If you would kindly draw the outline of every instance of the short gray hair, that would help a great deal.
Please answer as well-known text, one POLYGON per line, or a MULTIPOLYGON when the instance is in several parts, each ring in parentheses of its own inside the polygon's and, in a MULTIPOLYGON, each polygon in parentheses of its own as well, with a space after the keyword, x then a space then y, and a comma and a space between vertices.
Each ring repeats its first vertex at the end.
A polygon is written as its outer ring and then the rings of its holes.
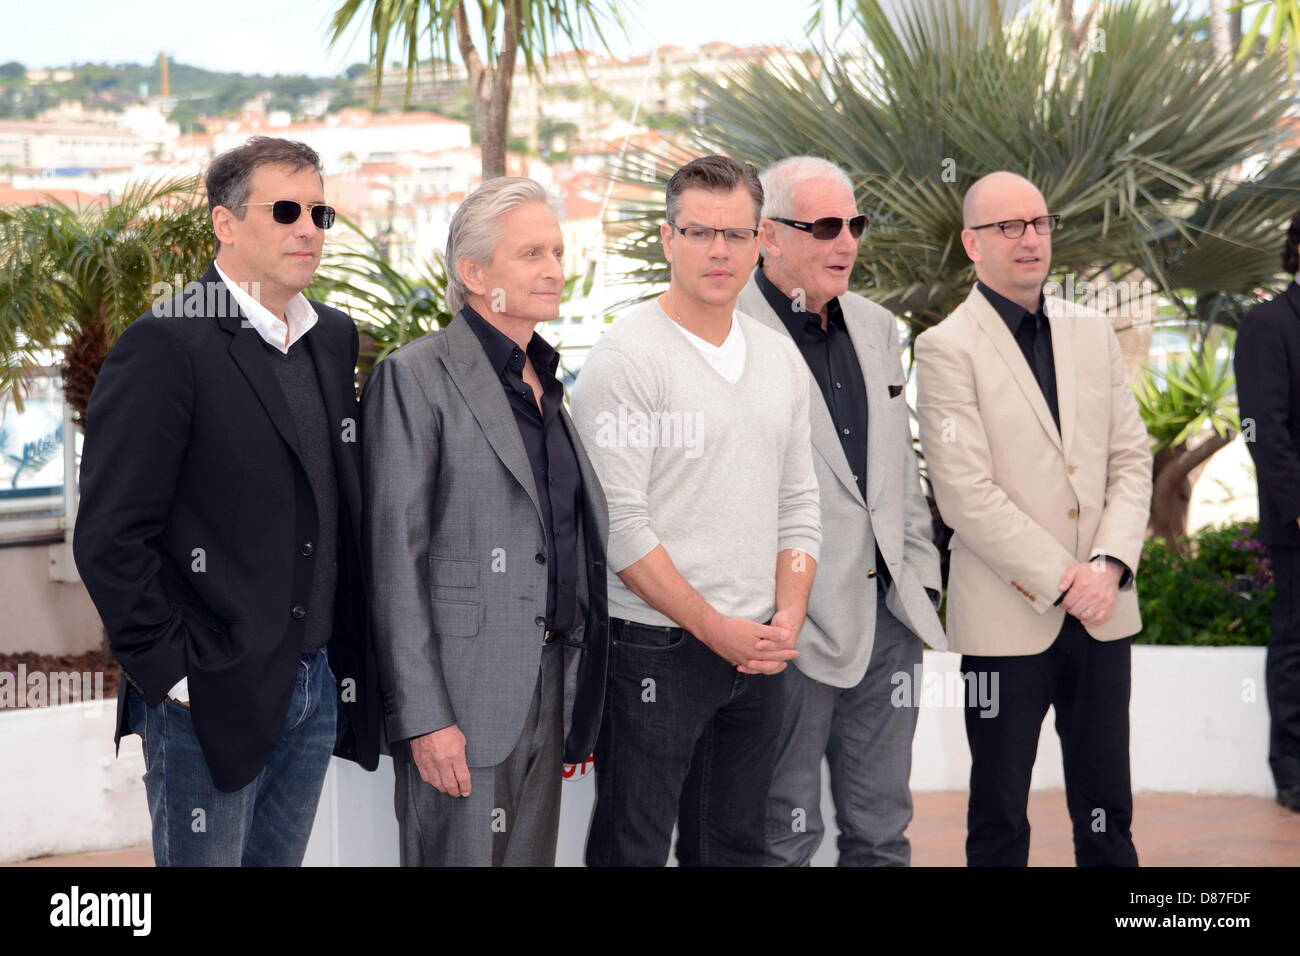
POLYGON ((494 251, 502 237, 499 222, 501 216, 526 202, 535 201, 545 203, 559 217, 563 212, 557 201, 542 185, 527 177, 498 177, 485 182, 472 192, 458 208, 451 220, 445 258, 447 274, 446 306, 449 313, 456 314, 464 307, 470 292, 456 268, 457 258, 464 257, 482 264, 490 262, 494 251))
POLYGON ((762 218, 782 217, 794 218, 794 195, 797 184, 810 179, 832 179, 843 183, 853 193, 853 184, 846 172, 840 167, 823 158, 803 155, 780 160, 763 171, 760 176, 763 188, 764 200, 762 218))

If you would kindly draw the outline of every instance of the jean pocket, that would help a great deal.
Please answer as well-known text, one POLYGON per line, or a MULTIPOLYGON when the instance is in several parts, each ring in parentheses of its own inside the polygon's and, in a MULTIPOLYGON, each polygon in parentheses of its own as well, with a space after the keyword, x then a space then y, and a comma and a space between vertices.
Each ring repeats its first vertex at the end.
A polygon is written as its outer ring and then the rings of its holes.
POLYGON ((169 708, 187 715, 191 715, 191 707, 178 701, 169 696, 163 699, 163 708, 169 708))
POLYGON ((666 651, 676 649, 684 644, 689 635, 681 628, 642 624, 633 622, 622 622, 613 627, 611 636, 614 644, 627 646, 644 650, 666 651))

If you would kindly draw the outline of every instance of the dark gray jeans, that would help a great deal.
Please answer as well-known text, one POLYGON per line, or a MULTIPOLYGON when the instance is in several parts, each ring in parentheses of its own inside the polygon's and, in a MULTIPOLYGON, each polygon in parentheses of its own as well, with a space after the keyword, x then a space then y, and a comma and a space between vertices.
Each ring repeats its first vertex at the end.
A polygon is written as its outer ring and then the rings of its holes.
POLYGON ((588 866, 661 866, 667 862, 674 822, 678 828, 676 855, 681 866, 761 866, 764 853, 764 812, 781 718, 781 685, 777 677, 743 674, 681 628, 648 625, 612 618, 606 710, 595 752, 597 799, 586 852, 588 866))

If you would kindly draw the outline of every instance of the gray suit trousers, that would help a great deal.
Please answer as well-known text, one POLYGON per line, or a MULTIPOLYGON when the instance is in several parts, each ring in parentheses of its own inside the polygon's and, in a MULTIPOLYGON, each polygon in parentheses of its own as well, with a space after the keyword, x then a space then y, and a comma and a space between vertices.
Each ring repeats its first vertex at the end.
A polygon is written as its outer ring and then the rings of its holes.
POLYGON ((767 808, 767 866, 808 866, 825 835, 821 811, 822 756, 828 758, 836 819, 840 866, 905 866, 910 864, 910 845, 904 833, 912 818, 912 802, 909 784, 912 744, 918 713, 917 706, 894 707, 891 700, 893 674, 903 672, 910 682, 919 672, 923 643, 887 609, 882 588, 878 598, 875 640, 868 669, 856 687, 838 688, 816 681, 790 665, 781 675, 785 704, 784 721, 767 808))
POLYGON ((471 793, 467 798, 445 795, 423 780, 411 759, 407 741, 395 749, 395 799, 403 866, 554 866, 558 835, 563 759, 563 707, 562 646, 558 641, 543 648, 536 686, 520 738, 508 756, 494 767, 471 768, 471 793))

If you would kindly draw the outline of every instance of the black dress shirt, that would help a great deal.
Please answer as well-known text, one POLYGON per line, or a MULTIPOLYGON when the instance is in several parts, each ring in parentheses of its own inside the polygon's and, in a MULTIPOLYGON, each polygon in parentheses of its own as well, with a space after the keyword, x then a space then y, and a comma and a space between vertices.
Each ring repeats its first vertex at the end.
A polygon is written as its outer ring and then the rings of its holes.
POLYGON ((555 375, 560 355, 535 332, 527 346, 527 355, 542 384, 541 412, 528 385, 523 378, 525 355, 513 341, 490 324, 473 309, 466 305, 461 312, 480 341, 492 367, 498 372, 530 462, 543 521, 547 550, 534 558, 547 566, 548 585, 546 617, 546 629, 565 632, 574 625, 577 605, 578 527, 581 504, 581 478, 576 454, 560 416, 564 387, 555 375))
MULTIPOLYGON (((1006 324, 1016 341, 1048 405, 1059 434, 1060 430, 1060 416, 1050 326, 1044 307, 1044 295, 1040 292, 1038 309, 1033 313, 991 289, 981 281, 977 281, 976 286, 1006 324)), ((1132 579, 1132 572, 1125 563, 1109 554, 1105 559, 1121 568, 1120 588, 1127 587, 1132 579)), ((1053 604, 1058 606, 1064 596, 1063 592, 1053 604)))
POLYGON ((1044 310, 1044 297, 1040 291, 1038 309, 1032 312, 996 292, 980 281, 976 286, 1002 318, 1018 344, 1050 410, 1059 434, 1060 424, 1058 397, 1050 325, 1044 310))
MULTIPOLYGON (((796 310, 793 300, 767 279, 760 266, 755 272, 757 284, 771 307, 787 329, 804 358, 821 392, 844 453, 864 501, 867 495, 866 486, 868 412, 867 386, 838 298, 827 302, 827 325, 822 329, 820 314, 813 312, 796 310)), ((876 566, 883 585, 890 580, 887 567, 877 547, 876 566)))

